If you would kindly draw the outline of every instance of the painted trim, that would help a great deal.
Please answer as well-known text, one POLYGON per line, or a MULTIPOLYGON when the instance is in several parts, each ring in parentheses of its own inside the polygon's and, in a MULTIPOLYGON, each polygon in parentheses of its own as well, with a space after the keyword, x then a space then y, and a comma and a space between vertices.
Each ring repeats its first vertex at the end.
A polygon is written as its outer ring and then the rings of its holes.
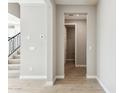
POLYGON ((60 75, 62 76, 56 76, 56 79, 64 79, 64 75, 60 75))
POLYGON ((86 21, 86 19, 66 19, 68 22, 68 20, 71 21, 86 21))
POLYGON ((96 5, 97 3, 97 1, 94 2, 94 0, 91 0, 90 2, 87 0, 87 2, 86 2, 83 0, 55 0, 55 3, 58 5, 96 5))
POLYGON ((74 61, 76 59, 66 59, 64 60, 70 61, 74 61))
POLYGON ((46 80, 47 78, 47 76, 20 76, 20 79, 39 79, 46 80))
POLYGON ((43 0, 21 0, 20 3, 21 4, 33 4, 38 3, 45 4, 45 1, 43 0))
POLYGON ((45 85, 46 86, 53 86, 54 85, 54 81, 47 81, 45 85))
POLYGON ((78 24, 75 23, 64 23, 65 27, 67 25, 74 25, 74 26, 78 24))
POLYGON ((56 78, 56 77, 52 80, 54 81, 47 81, 45 85, 46 86, 53 86, 55 84, 56 78))
POLYGON ((87 75, 86 78, 89 79, 96 79, 98 77, 94 75, 93 76, 87 75))
POLYGON ((76 63, 75 67, 88 67, 85 65, 77 65, 76 63))
POLYGON ((100 78, 96 77, 98 78, 96 78, 99 83, 103 89, 104 89, 105 93, 110 93, 110 92, 106 87, 100 78))

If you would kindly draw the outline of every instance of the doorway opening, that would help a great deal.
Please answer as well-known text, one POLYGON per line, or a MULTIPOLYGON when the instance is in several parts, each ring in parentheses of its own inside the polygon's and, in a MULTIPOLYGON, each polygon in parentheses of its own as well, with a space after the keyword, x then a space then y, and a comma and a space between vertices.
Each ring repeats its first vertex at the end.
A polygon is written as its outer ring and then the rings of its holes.
POLYGON ((82 79, 86 78, 86 66, 87 68, 86 63, 86 18, 87 18, 86 14, 67 13, 65 15, 65 34, 64 32, 65 38, 65 54, 64 58, 65 62, 64 67, 65 80, 84 80, 82 79))

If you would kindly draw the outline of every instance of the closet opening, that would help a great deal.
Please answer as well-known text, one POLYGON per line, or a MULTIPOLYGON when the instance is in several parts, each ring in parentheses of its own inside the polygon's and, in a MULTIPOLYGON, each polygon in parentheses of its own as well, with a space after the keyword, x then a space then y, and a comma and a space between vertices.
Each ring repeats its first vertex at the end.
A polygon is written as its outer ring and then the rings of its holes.
POLYGON ((81 80, 85 78, 86 78, 86 15, 82 14, 77 14, 73 13, 71 14, 65 14, 65 31, 64 35, 65 35, 64 39, 65 43, 65 56, 64 61, 65 59, 64 68, 64 74, 65 80, 77 80, 75 81, 81 80))

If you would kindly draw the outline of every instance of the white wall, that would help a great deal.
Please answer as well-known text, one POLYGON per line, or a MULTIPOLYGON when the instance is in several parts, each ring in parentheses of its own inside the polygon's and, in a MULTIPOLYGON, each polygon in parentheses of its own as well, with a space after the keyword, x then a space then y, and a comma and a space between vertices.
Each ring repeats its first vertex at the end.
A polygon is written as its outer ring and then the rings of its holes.
POLYGON ((96 38, 96 7, 94 6, 69 6, 57 5, 57 21, 56 25, 57 23, 56 40, 57 40, 56 43, 56 50, 57 48, 56 56, 57 54, 56 59, 56 61, 57 75, 62 76, 64 75, 64 13, 88 13, 87 26, 87 76, 95 76, 96 74, 96 54, 95 49, 96 41, 95 36, 96 38), (89 48, 90 46, 90 50, 89 48))
POLYGON ((20 32, 20 5, 17 3, 8 3, 8 27, 9 25, 8 30, 8 37, 11 37, 15 35, 20 32), (15 28, 10 28, 13 26, 15 28))
POLYGON ((21 4, 21 67, 20 74, 22 78, 46 78, 47 72, 46 68, 47 62, 47 32, 46 27, 47 29, 46 12, 46 5, 43 3, 28 3, 25 3, 21 4), (42 39, 41 36, 43 33, 44 37, 42 39))
POLYGON ((76 38, 77 42, 74 43, 77 43, 77 54, 76 65, 86 65, 86 35, 87 29, 86 31, 87 25, 86 24, 86 20, 67 20, 64 22, 69 23, 76 23, 77 25, 77 40, 76 38))
POLYGON ((52 1, 52 5, 53 9, 52 7, 53 11, 53 15, 52 13, 53 21, 52 19, 53 30, 52 28, 53 34, 53 78, 55 81, 56 75, 56 5, 54 0, 50 0, 52 1))
POLYGON ((20 19, 17 17, 8 13, 8 37, 12 37, 20 32, 20 19))
POLYGON ((54 0, 47 0, 47 35, 48 39, 47 44, 47 79, 49 82, 48 81, 49 85, 51 81, 52 85, 53 84, 55 80, 56 74, 56 6, 54 0))
POLYGON ((116 9, 115 4, 115 0, 99 0, 98 6, 97 9, 97 73, 98 77, 104 85, 109 92, 105 92, 108 93, 116 93, 116 21, 115 23, 116 19, 116 12, 115 14, 116 9))
POLYGON ((50 85, 54 83, 56 74, 56 6, 54 0, 22 0, 21 3, 21 25, 22 37, 21 56, 21 78, 36 78, 45 79, 45 77, 50 85), (41 38, 41 35, 43 32, 44 38, 41 38))

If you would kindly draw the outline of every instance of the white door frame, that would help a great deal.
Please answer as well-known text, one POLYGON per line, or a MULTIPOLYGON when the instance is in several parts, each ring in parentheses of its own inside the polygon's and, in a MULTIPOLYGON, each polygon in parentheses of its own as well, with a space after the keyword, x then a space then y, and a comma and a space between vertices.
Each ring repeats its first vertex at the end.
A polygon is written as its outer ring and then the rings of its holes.
MULTIPOLYGON (((74 25, 75 26, 75 67, 77 63, 77 31, 79 30, 77 29, 77 24, 76 23, 65 23, 65 26, 69 25, 68 26, 74 25)), ((64 51, 64 52, 66 52, 64 51)), ((64 54, 66 54, 64 53, 64 54)))

